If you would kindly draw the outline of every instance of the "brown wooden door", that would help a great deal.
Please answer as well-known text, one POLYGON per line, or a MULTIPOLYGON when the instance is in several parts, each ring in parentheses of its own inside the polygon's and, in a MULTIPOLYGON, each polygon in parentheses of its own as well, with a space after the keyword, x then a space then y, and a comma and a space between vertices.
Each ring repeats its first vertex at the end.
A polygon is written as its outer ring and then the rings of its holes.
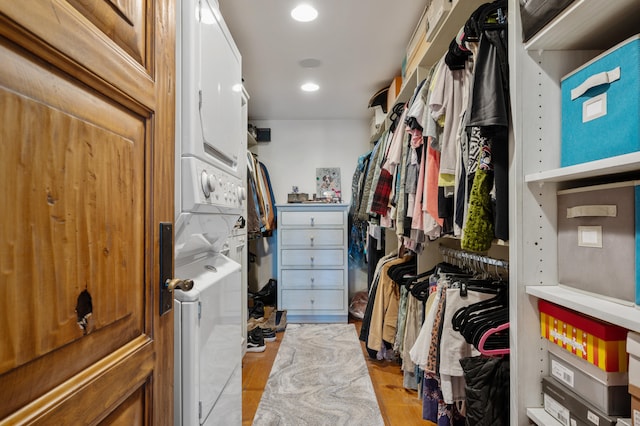
POLYGON ((80 425, 85 424, 173 424, 173 314, 159 315, 158 284, 159 223, 173 221, 174 131, 174 0, 0 0, 0 424, 80 425))

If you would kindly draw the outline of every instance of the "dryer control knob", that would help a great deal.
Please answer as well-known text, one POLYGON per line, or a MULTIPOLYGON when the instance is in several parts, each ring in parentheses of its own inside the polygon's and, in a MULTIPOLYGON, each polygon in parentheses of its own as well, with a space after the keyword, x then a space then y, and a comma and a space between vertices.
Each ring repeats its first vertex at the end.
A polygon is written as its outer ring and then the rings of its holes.
POLYGON ((202 189, 204 193, 205 197, 209 197, 211 193, 215 191, 215 185, 216 181, 214 176, 211 174, 209 174, 205 171, 203 171, 201 175, 201 181, 202 189))

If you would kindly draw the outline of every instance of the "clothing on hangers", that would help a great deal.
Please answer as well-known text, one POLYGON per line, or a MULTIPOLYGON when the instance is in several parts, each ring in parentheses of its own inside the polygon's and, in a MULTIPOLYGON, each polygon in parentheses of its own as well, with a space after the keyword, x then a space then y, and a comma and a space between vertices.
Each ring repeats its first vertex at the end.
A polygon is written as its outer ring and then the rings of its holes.
POLYGON ((472 345, 478 350, 482 348, 486 355, 488 351, 508 351, 509 345, 508 327, 503 326, 509 323, 509 316, 508 293, 506 288, 502 287, 498 291, 496 295, 490 298, 469 305, 461 308, 456 311, 452 318, 452 328, 463 336, 466 342, 472 345))
POLYGON ((387 272, 390 267, 396 264, 401 264, 412 260, 413 256, 407 255, 406 256, 392 260, 384 264, 381 269, 380 280, 376 291, 367 343, 368 348, 375 351, 382 351, 384 342, 393 346, 397 327, 397 319, 399 303, 399 289, 396 283, 389 277, 387 272))

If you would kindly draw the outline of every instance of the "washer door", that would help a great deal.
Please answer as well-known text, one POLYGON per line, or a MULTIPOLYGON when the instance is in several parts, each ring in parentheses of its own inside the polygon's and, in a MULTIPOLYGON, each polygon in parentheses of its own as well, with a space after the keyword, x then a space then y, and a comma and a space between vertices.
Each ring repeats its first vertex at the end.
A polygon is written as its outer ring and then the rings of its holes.
POLYGON ((234 372, 241 364, 242 321, 241 316, 241 266, 225 256, 217 255, 175 269, 178 276, 194 279, 194 288, 188 292, 175 291, 176 301, 182 303, 181 313, 181 344, 180 366, 175 366, 182 370, 182 424, 204 424, 218 401, 225 401, 225 406, 231 401, 236 401, 236 409, 241 410, 241 397, 233 383, 234 372))

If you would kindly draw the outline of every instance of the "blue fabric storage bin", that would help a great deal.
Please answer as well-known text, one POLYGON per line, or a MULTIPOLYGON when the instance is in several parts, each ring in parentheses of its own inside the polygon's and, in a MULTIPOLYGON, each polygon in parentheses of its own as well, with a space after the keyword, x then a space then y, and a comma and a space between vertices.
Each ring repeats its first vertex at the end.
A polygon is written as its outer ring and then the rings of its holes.
POLYGON ((563 78, 561 82, 562 121, 561 144, 561 166, 563 167, 640 151, 640 33, 613 47, 563 78))

